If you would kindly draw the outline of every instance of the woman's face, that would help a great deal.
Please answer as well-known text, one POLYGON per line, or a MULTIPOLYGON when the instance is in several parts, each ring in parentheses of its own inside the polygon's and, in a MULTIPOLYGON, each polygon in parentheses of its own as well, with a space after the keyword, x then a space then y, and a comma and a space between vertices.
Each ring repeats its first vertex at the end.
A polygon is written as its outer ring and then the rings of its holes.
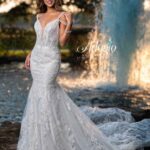
POLYGON ((44 0, 45 5, 49 7, 52 7, 54 5, 55 1, 56 0, 44 0))

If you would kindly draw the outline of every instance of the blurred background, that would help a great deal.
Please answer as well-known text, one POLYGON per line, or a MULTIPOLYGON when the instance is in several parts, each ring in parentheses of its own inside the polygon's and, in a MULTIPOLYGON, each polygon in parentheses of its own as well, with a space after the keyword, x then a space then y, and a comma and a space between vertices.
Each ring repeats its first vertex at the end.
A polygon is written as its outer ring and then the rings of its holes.
MULTIPOLYGON (((62 58, 61 70, 57 81, 64 87, 66 91, 75 103, 80 107, 82 111, 90 117, 107 136, 109 136, 113 143, 120 145, 120 149, 124 150, 149 149, 150 144, 150 94, 149 90, 150 86, 150 28, 150 0, 64 0, 62 9, 73 13, 73 26, 71 36, 67 45, 60 49, 62 58), (122 126, 122 131, 117 129, 122 126)), ((0 0, 0 121, 1 125, 0 130, 0 149, 4 150, 15 149, 20 127, 20 123, 27 98, 28 93, 32 83, 32 78, 29 70, 25 70, 23 66, 27 54, 31 51, 34 46, 36 38, 34 27, 37 11, 36 0, 0 0)))

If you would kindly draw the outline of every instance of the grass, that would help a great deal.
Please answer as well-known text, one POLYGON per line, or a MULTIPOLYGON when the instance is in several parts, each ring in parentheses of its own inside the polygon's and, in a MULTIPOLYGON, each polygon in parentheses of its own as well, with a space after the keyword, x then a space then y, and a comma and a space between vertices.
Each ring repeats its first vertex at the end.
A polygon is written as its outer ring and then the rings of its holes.
MULTIPOLYGON (((22 57, 26 57, 27 55, 31 50, 0 50, 0 55, 1 59, 3 57, 19 57, 17 58, 22 57)), ((70 50, 68 49, 61 49, 61 53, 62 57, 64 57, 65 58, 70 56, 71 54, 70 50)))

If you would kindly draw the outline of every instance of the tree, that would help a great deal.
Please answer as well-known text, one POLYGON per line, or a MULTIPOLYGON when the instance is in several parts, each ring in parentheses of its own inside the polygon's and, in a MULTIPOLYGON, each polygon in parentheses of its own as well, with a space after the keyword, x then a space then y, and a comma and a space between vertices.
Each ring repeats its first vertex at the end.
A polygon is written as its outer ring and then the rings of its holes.
POLYGON ((64 3, 65 4, 69 6, 70 5, 75 5, 79 8, 84 9, 86 11, 93 12, 94 8, 95 8, 95 4, 97 4, 101 2, 103 0, 69 0, 69 1, 65 3, 65 0, 64 3))
MULTIPOLYGON (((63 1, 63 3, 68 6, 70 5, 74 5, 81 9, 85 10, 83 11, 93 12, 95 5, 96 4, 101 2, 103 0, 66 0, 68 1, 64 0, 63 1)), ((0 6, 3 2, 4 3, 8 0, 0 0, 0 6)), ((20 0, 13 0, 16 1, 20 1, 20 5, 22 1, 20 0)), ((32 0, 34 1, 29 2, 33 4, 34 3, 32 2, 37 0, 32 0)))

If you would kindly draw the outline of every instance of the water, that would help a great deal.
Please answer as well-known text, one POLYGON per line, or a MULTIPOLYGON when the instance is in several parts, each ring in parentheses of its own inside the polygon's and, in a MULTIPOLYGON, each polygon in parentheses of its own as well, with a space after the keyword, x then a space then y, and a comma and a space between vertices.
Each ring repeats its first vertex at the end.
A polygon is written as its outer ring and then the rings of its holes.
MULTIPOLYGON (((84 87, 81 82, 81 80, 79 83, 78 77, 75 77, 71 75, 74 74, 79 74, 79 71, 69 69, 69 65, 62 64, 60 74, 58 78, 58 82, 63 86, 74 101, 78 106, 92 106, 90 107, 98 106, 102 108, 113 107, 123 108, 126 110, 132 111, 132 113, 144 112, 144 110, 148 110, 150 109, 150 105, 149 101, 150 97, 150 92, 139 88, 131 88, 121 89, 117 87, 113 86, 109 86, 94 87, 84 87), (78 87, 77 85, 76 81, 77 82, 78 82, 78 87)), ((31 73, 27 70, 23 69, 23 63, 15 63, 14 61, 14 63, 2 65, 0 67, 0 84, 1 82, 0 90, 0 107, 1 105, 0 114, 0 121, 9 120, 20 121, 21 119, 23 110, 26 103, 26 99, 32 82, 31 73)))
POLYGON ((95 32, 91 33, 90 40, 86 49, 88 49, 88 61, 86 62, 88 71, 82 75, 83 78, 87 77, 87 79, 91 79, 101 86, 101 85, 106 84, 114 84, 120 87, 133 86, 137 86, 145 88, 150 88, 150 79, 149 75, 150 71, 150 63, 149 59, 150 53, 149 49, 150 45, 150 32, 149 28, 150 24, 150 1, 146 0, 140 1, 142 0, 104 0, 102 4, 97 7, 95 16, 96 20, 96 28, 95 32), (101 6, 102 9, 98 8, 101 6))
POLYGON ((28 92, 31 85, 31 77, 29 73, 23 69, 21 69, 23 65, 24 64, 20 64, 12 63, 13 64, 4 65, 0 66, 0 106, 0 121, 10 120, 15 121, 20 121, 22 116, 23 110, 25 105, 28 92))
MULTIPOLYGON (((60 75, 58 81, 64 86, 66 91, 70 96, 75 103, 79 106, 84 113, 90 117, 93 122, 97 125, 99 129, 105 133, 110 139, 112 143, 119 145, 120 150, 134 150, 139 147, 149 145, 150 139, 150 119, 146 119, 146 115, 145 117, 140 118, 141 114, 143 114, 145 109, 146 110, 150 110, 150 105, 149 101, 150 97, 150 92, 138 88, 134 88, 120 89, 116 87, 110 87, 106 86, 93 88, 83 88, 79 81, 77 86, 75 86, 74 81, 76 78, 72 78, 71 74, 80 74, 75 71, 68 69, 68 65, 62 64, 60 75), (63 79, 68 75, 67 81, 63 79)), ((0 123, 7 120, 11 121, 20 122, 21 120, 27 97, 32 81, 31 75, 29 71, 23 69, 23 63, 14 63, 10 64, 0 65, 0 80, 1 84, 0 89, 0 107, 1 105, 0 114, 0 123)), ((147 112, 145 111, 145 116, 147 112)))
POLYGON ((117 48, 118 56, 116 79, 117 84, 122 86, 128 84, 128 78, 130 65, 131 61, 131 57, 134 52, 136 49, 137 30, 138 18, 141 12, 142 2, 141 0, 117 0, 109 1, 111 0, 106 0, 104 1, 103 12, 102 31, 102 32, 107 33, 111 37, 112 41, 117 48))
POLYGON ((146 0, 143 2, 141 14, 139 19, 138 28, 138 34, 137 41, 138 41, 137 45, 137 49, 132 58, 131 66, 130 69, 129 84, 136 84, 142 87, 144 87, 146 88, 150 86, 150 75, 149 77, 150 71, 150 60, 149 62, 150 53, 149 48, 150 50, 150 27, 149 29, 150 23, 150 1, 148 0, 146 0))

